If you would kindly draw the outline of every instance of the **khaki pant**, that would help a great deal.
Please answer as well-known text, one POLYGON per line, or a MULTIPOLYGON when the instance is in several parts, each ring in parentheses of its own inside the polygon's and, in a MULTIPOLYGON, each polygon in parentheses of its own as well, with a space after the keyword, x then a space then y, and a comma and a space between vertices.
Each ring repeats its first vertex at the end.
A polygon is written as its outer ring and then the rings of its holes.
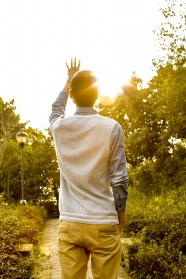
POLYGON ((60 221, 58 228, 58 251, 61 268, 62 272, 61 279, 86 279, 87 268, 87 264, 91 254, 91 264, 93 276, 94 279, 116 279, 118 272, 120 264, 121 256, 121 247, 120 234, 119 230, 118 225, 108 224, 101 225, 95 224, 84 224, 64 221, 60 221))

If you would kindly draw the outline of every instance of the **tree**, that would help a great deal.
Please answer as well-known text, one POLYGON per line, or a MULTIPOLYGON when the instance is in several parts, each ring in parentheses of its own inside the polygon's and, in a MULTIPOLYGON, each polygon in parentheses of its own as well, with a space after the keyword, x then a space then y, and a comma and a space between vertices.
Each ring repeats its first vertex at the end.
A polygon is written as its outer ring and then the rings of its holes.
POLYGON ((28 200, 35 202, 39 202, 40 203, 48 200, 54 200, 58 198, 59 178, 58 164, 57 163, 55 150, 53 145, 53 141, 48 129, 45 136, 41 131, 39 131, 30 127, 27 130, 29 141, 26 147, 25 145, 25 158, 26 162, 25 169, 25 176, 26 180, 25 183, 28 200))
POLYGON ((102 115, 113 118, 118 121, 124 130, 126 142, 125 143, 126 148, 127 162, 133 167, 129 169, 130 184, 136 185, 139 189, 147 194, 157 193, 160 194, 163 189, 179 187, 183 182, 186 177, 186 170, 184 166, 186 155, 185 149, 186 121, 186 111, 185 107, 186 93, 186 68, 180 64, 176 69, 174 65, 168 64, 165 67, 161 66, 157 71, 157 75, 152 78, 147 88, 141 88, 141 80, 133 74, 129 85, 123 86, 121 93, 116 99, 113 105, 107 106, 100 104, 99 108, 102 115))
POLYGON ((171 64, 176 66, 180 65, 184 65, 186 61, 186 40, 185 36, 186 32, 186 16, 185 1, 181 0, 164 0, 162 6, 160 10, 163 17, 161 25, 158 29, 154 31, 157 37, 158 47, 157 45, 159 55, 154 60, 154 64, 157 69, 159 65, 165 66, 168 61, 171 64))
MULTIPOLYGON (((45 135, 37 129, 36 130, 30 127, 25 130, 28 135, 28 141, 24 148, 24 177, 25 199, 29 202, 36 204, 44 203, 47 201, 52 201, 56 204, 58 196, 59 180, 59 172, 56 157, 55 151, 52 140, 51 135, 47 131, 45 135)), ((6 197, 9 191, 9 194, 11 199, 15 201, 19 201, 21 197, 21 154, 19 145, 15 139, 8 142, 5 149, 3 158, 3 162, 8 161, 2 172, 1 181, 1 191, 4 191, 6 197)))
POLYGON ((6 188, 7 189, 11 179, 10 176, 10 170, 12 166, 14 159, 17 155, 16 154, 16 149, 17 147, 12 143, 15 143, 15 136, 18 131, 22 128, 23 128, 25 124, 21 124, 19 123, 20 119, 20 116, 15 113, 15 109, 16 109, 13 98, 10 102, 4 102, 2 98, 0 96, 0 191, 2 191, 6 188), (5 182, 6 179, 6 184, 5 182))
MULTIPOLYGON (((34 203, 39 203, 48 200, 52 200, 56 202, 58 194, 59 182, 59 172, 52 138, 48 129, 45 134, 38 130, 28 127, 25 131, 27 132, 29 141, 24 147, 24 171, 25 197, 28 201, 32 201, 34 203)), ((21 196, 21 154, 19 145, 14 137, 21 128, 25 128, 26 123, 19 123, 21 117, 15 113, 14 99, 9 102, 3 102, 2 98, 0 98, 0 152, 0 192, 4 192, 5 198, 19 201, 21 196)))
POLYGON ((19 201, 21 197, 21 154, 19 145, 14 137, 22 128, 27 132, 29 141, 24 147, 24 174, 25 196, 26 200, 35 203, 40 203, 48 201, 52 201, 56 203, 58 198, 59 178, 59 173, 53 141, 49 130, 43 133, 37 129, 34 129, 30 127, 25 128, 27 123, 20 123, 20 116, 15 113, 16 108, 13 99, 9 102, 4 102, 0 97, 0 193, 4 193, 5 200, 19 201))
POLYGON ((175 139, 179 139, 184 140, 186 133, 186 67, 181 65, 176 68, 171 64, 168 63, 165 67, 161 66, 159 68, 157 71, 157 75, 153 77, 149 84, 149 89, 151 90, 153 105, 154 103, 154 111, 157 116, 158 114, 158 122, 161 123, 165 127, 161 133, 161 137, 167 138, 167 141, 172 138, 175 139))
POLYGON ((119 122, 125 134, 126 143, 125 141, 127 161, 134 167, 145 160, 153 158, 157 149, 157 145, 156 145, 159 140, 159 132, 162 126, 157 123, 157 117, 153 109, 153 104, 151 98, 151 91, 147 88, 142 90, 142 80, 133 73, 129 83, 129 85, 123 85, 122 90, 120 94, 116 99, 113 105, 109 107, 102 104, 99 105, 100 114, 114 119, 119 122))

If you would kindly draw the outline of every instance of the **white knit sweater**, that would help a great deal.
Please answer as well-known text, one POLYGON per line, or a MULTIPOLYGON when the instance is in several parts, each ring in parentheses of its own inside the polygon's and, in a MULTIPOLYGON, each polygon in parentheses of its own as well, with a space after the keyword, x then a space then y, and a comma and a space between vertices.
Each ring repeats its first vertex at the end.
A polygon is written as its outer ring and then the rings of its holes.
POLYGON ((90 115, 74 115, 69 117, 59 118, 54 122, 52 127, 58 162, 61 174, 60 179, 59 207, 60 215, 60 219, 75 222, 94 224, 118 224, 118 215, 115 206, 112 189, 108 180, 109 165, 110 139, 113 129, 117 122, 113 120, 103 117, 97 114, 92 114, 90 115))

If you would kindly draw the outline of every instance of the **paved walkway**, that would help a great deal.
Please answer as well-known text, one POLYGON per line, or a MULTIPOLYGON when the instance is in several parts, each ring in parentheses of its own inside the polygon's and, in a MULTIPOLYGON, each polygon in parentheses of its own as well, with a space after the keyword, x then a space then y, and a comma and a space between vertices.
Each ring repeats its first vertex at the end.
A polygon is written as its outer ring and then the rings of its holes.
MULTIPOLYGON (((33 278, 42 279, 60 279, 60 264, 58 259, 57 250, 57 242, 56 244, 57 236, 57 229, 58 219, 50 219, 46 221, 46 226, 43 233, 43 241, 41 242, 41 246, 40 248, 43 255, 41 262, 42 266, 42 271, 33 278)), ((127 279, 131 278, 127 275, 125 268, 121 267, 120 268, 119 274, 117 279, 127 279)), ((87 279, 93 279, 93 277, 91 271, 91 264, 89 260, 88 267, 87 279)))

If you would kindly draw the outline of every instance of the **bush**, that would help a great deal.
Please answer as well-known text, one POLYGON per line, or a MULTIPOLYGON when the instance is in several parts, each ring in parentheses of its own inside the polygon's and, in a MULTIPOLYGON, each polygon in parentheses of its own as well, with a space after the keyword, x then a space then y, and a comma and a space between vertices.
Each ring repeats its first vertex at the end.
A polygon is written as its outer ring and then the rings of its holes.
POLYGON ((36 245, 38 243, 40 235, 43 229, 44 225, 44 220, 46 216, 45 210, 43 208, 26 205, 27 206, 19 206, 11 205, 13 206, 0 205, 0 218, 1 222, 0 233, 0 272, 0 278, 15 279, 21 278, 25 279, 29 279, 32 274, 34 268, 35 260, 34 254, 32 257, 22 257, 18 250, 18 245, 25 243, 32 243, 36 245))
POLYGON ((166 195, 162 195, 158 197, 153 197, 148 199, 137 191, 133 189, 129 189, 129 198, 127 210, 127 222, 125 232, 127 236, 136 236, 140 241, 136 242, 135 247, 132 247, 131 252, 129 249, 130 265, 132 273, 135 278, 162 279, 166 278, 177 279, 186 278, 186 202, 185 204, 186 196, 185 185, 177 191, 169 191, 166 195))
POLYGON ((49 218, 58 218, 59 216, 58 206, 55 202, 51 201, 46 201, 41 204, 46 210, 48 219, 49 218))

